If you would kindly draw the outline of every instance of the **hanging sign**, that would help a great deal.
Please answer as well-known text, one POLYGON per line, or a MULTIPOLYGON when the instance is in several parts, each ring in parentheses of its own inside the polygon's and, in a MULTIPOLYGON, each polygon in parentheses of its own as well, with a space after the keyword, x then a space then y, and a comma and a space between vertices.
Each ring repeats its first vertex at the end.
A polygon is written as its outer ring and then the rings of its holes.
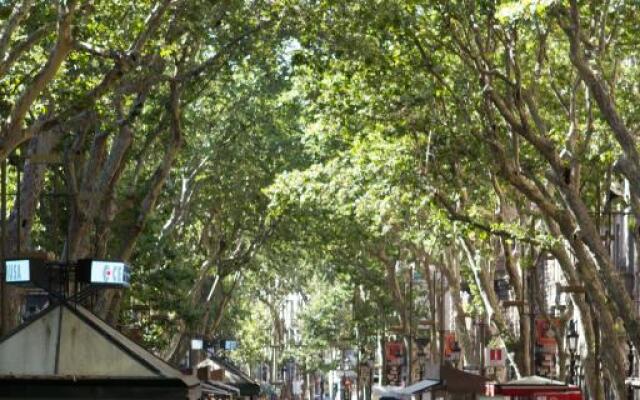
POLYGON ((392 341, 385 343, 385 356, 387 365, 402 365, 404 360, 404 345, 402 341, 392 341))
POLYGON ((224 350, 230 351, 235 350, 237 349, 238 345, 237 346, 237 341, 233 340, 223 340, 223 346, 224 350))
POLYGON ((446 331, 444 334, 444 355, 445 359, 450 360, 452 355, 454 352, 455 345, 456 341, 456 336, 455 332, 451 331, 446 331))
POLYGON ((27 258, 23 259, 13 259, 5 260, 4 265, 4 280, 7 284, 20 285, 31 285, 43 287, 48 283, 48 276, 44 261, 40 259, 34 259, 27 258))
POLYGON ((115 261, 93 260, 79 260, 79 270, 78 274, 79 278, 82 282, 97 285, 122 286, 128 287, 130 283, 130 267, 123 262, 115 261))
POLYGON ((557 341, 555 335, 554 326, 557 328, 561 323, 559 319, 555 318, 548 320, 545 318, 535 318, 535 353, 536 375, 553 378, 556 378, 556 355, 558 348, 557 341))
POLYGON ((485 353, 486 365, 490 367, 498 367, 505 366, 506 358, 506 351, 502 348, 486 348, 485 353))
POLYGON ((386 365, 385 374, 385 380, 386 384, 394 386, 400 386, 402 381, 402 365, 404 362, 404 345, 402 341, 392 341, 385 343, 385 361, 386 365))
POLYGON ((5 261, 5 282, 10 283, 28 283, 30 280, 30 263, 28 259, 22 260, 9 260, 5 261))

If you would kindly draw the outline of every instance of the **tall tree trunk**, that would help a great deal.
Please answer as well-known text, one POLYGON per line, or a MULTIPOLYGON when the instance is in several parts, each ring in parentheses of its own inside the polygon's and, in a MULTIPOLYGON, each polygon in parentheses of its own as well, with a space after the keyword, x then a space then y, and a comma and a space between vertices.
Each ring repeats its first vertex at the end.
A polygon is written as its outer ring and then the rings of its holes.
MULTIPOLYGON (((576 224, 569 214, 560 210, 532 183, 521 173, 516 172, 513 166, 507 159, 503 148, 494 141, 491 141, 494 152, 502 168, 503 175, 519 191, 537 205, 546 218, 553 221, 558 230, 569 244, 574 251, 574 255, 577 259, 576 270, 590 295, 590 300, 594 305, 594 310, 600 322, 603 333, 603 340, 609 343, 618 344, 618 338, 614 330, 615 322, 610 307, 606 290, 601 280, 596 266, 589 250, 579 236, 574 233, 578 231, 576 224)), ((602 357, 607 359, 609 363, 609 372, 614 378, 614 388, 622 397, 625 393, 624 376, 624 358, 621 353, 619 347, 615 346, 602 357)))
MULTIPOLYGON (((28 251, 31 229, 38 205, 40 196, 44 188, 44 179, 47 168, 45 164, 34 163, 28 160, 24 163, 24 171, 20 186, 20 205, 16 204, 7 222, 6 241, 4 245, 5 257, 18 257, 17 244, 19 239, 21 252, 28 251), (17 206, 20 206, 20 221, 18 221, 17 206), (18 224, 20 228, 20 237, 18 240, 18 224)), ((21 321, 20 310, 24 290, 10 285, 3 284, 3 290, 0 294, 2 298, 2 306, 0 326, 0 335, 5 334, 16 327, 21 321)), ((48 155, 58 143, 61 137, 59 133, 48 133, 30 141, 27 155, 48 155)))
POLYGON ((456 337, 457 337, 467 363, 474 365, 479 365, 479 361, 476 356, 476 352, 474 351, 472 341, 466 326, 466 316, 463 303, 460 295, 462 278, 458 258, 454 253, 453 248, 448 247, 446 259, 448 260, 447 265, 441 265, 440 270, 446 277, 455 310, 456 337))

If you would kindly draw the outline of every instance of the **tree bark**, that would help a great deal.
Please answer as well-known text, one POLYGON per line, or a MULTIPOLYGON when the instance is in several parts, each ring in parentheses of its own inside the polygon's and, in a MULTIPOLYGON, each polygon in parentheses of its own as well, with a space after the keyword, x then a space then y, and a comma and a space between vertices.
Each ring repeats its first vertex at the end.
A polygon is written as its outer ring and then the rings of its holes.
MULTIPOLYGON (((615 325, 615 320, 609 308, 607 292, 599 276, 591 254, 585 245, 575 233, 577 226, 568 214, 558 209, 543 195, 539 191, 534 184, 529 183, 522 174, 516 173, 505 156, 504 151, 495 141, 491 140, 492 146, 499 161, 505 178, 517 189, 535 203, 548 219, 553 220, 565 239, 574 250, 574 255, 578 259, 577 270, 589 293, 603 330, 603 340, 609 343, 618 343, 618 338, 613 329, 615 325)), ((620 394, 624 394, 624 360, 619 348, 615 346, 603 356, 609 360, 609 371, 612 377, 616 391, 620 394)))
MULTIPOLYGON (((20 240, 22 252, 28 249, 32 224, 38 207, 40 196, 44 188, 44 179, 47 165, 34 163, 28 160, 24 163, 24 171, 19 190, 21 194, 20 211, 20 222, 17 218, 17 203, 7 222, 6 243, 4 244, 6 257, 17 257, 17 241, 20 240), (20 237, 18 240, 18 225, 20 223, 20 237)), ((4 289, 0 296, 2 296, 3 310, 0 323, 0 335, 5 334, 16 327, 20 322, 20 308, 22 301, 21 296, 25 290, 9 285, 3 285, 4 289)), ((28 155, 37 155, 50 154, 61 138, 59 133, 50 133, 34 139, 29 143, 28 155)))

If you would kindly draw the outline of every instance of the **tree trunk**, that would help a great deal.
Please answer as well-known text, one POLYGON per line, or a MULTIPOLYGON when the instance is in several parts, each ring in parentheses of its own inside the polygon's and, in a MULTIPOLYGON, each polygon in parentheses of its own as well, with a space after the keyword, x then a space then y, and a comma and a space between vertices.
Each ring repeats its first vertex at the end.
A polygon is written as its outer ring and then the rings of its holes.
MULTIPOLYGON (((17 203, 7 222, 6 241, 4 245, 5 257, 17 257, 17 243, 19 239, 21 252, 28 250, 30 238, 31 228, 39 202, 40 196, 44 188, 44 181, 46 169, 46 165, 33 163, 27 160, 24 165, 24 172, 21 180, 20 191, 20 221, 18 221, 17 203), (20 224, 20 237, 18 240, 18 224, 20 224)), ((24 289, 9 285, 3 284, 3 290, 0 294, 2 298, 2 308, 0 326, 0 336, 17 327, 21 320, 20 311, 24 289)), ((27 154, 32 155, 49 154, 59 141, 61 136, 57 133, 50 133, 31 140, 27 154)))
POLYGON ((446 277, 452 298, 452 302, 455 307, 456 317, 455 316, 456 326, 456 335, 459 341, 459 345, 463 351, 464 357, 468 364, 475 365, 479 365, 479 361, 476 356, 476 352, 474 351, 472 341, 466 326, 466 317, 462 300, 460 295, 462 278, 460 272, 459 262, 450 246, 447 251, 448 264, 440 266, 440 270, 446 277))

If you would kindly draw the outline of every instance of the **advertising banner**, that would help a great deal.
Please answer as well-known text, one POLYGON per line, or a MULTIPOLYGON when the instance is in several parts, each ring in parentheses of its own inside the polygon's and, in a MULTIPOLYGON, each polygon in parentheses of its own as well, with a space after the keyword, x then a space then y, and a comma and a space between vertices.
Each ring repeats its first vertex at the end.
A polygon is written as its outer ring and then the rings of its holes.
POLYGON ((385 356, 387 365, 402 365, 404 358, 404 345, 402 341, 391 341, 386 343, 385 348, 385 356))
POLYGON ((535 353, 536 369, 536 373, 537 375, 551 378, 556 376, 556 357, 558 346, 554 331, 551 326, 559 326, 561 320, 557 319, 553 319, 549 320, 544 318, 536 318, 535 323, 535 341, 536 349, 535 353))
POLYGON ((386 366, 385 373, 386 385, 401 386, 402 382, 402 367, 404 363, 404 345, 402 341, 390 341, 385 344, 385 360, 386 366))
POLYGON ((444 333, 444 355, 446 359, 450 358, 456 343, 456 337, 455 332, 451 331, 448 331, 444 333))

